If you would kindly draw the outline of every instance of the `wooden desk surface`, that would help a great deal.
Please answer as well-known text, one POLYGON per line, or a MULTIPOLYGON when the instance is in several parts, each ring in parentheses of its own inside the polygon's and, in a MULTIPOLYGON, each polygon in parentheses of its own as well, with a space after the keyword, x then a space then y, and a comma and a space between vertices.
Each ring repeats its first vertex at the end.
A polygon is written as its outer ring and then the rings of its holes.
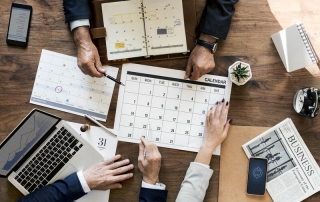
MULTIPOLYGON (((297 115, 293 110, 292 102, 295 92, 302 87, 320 87, 320 82, 319 78, 312 77, 305 68, 291 73, 287 73, 271 40, 270 35, 282 29, 269 4, 272 0, 263 0, 259 1, 241 0, 236 6, 236 12, 233 18, 231 28, 227 40, 219 42, 219 49, 215 57, 216 67, 211 74, 227 76, 227 67, 239 59, 252 65, 253 79, 244 86, 240 87, 233 85, 229 117, 233 119, 234 125, 271 127, 287 117, 292 118, 296 126, 317 162, 320 163, 320 118, 308 119, 297 115)), ((64 17, 62 9, 62 0, 33 0, 19 1, 33 5, 33 13, 30 34, 29 45, 27 49, 7 45, 5 41, 11 5, 12 0, 3 0, 0 6, 0 135, 1 142, 32 108, 36 107, 57 115, 66 120, 82 123, 88 122, 82 117, 34 105, 29 103, 40 56, 41 49, 46 49, 70 55, 76 56, 76 52, 68 25, 64 23, 64 17)), ((174 201, 190 162, 194 160, 196 153, 159 148, 163 158, 160 176, 160 180, 167 185, 168 192, 168 201, 174 201)), ((123 183, 123 190, 111 190, 110 201, 137 201, 141 182, 141 175, 137 166, 138 144, 119 142, 117 152, 132 161, 135 166, 134 173, 134 178, 123 183)), ((215 170, 208 189, 205 201, 218 201, 219 156, 212 156, 211 167, 215 170)), ((15 201, 23 195, 5 179, 0 179, 0 202, 15 201)), ((163 61, 144 63, 148 65, 184 70, 187 60, 183 59, 174 61, 163 61)), ((116 86, 109 112, 106 127, 113 127, 118 91, 116 86)), ((305 11, 297 12, 296 18, 300 14, 302 23, 305 16, 319 14, 320 6, 314 6, 305 11)), ((320 201, 320 192, 311 197, 306 201, 320 201)), ((315 4, 319 5, 319 0, 310 0, 315 4)), ((281 13, 281 8, 274 13, 281 13)), ((317 25, 319 30, 319 22, 314 21, 317 25)))

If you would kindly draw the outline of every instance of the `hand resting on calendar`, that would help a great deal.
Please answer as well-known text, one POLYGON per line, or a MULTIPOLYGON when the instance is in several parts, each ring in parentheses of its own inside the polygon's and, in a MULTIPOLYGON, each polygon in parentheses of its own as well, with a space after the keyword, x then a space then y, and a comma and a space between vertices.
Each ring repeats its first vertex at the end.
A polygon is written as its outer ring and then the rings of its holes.
POLYGON ((93 43, 91 39, 89 31, 89 27, 85 26, 81 26, 74 29, 73 30, 73 36, 75 44, 77 48, 78 54, 77 58, 79 67, 84 74, 89 75, 93 77, 99 77, 99 78, 103 76, 103 73, 106 73, 106 70, 103 69, 102 66, 97 48, 96 47, 93 43))
POLYGON ((155 185, 158 181, 159 183, 159 175, 161 164, 161 155, 159 151, 157 146, 155 144, 151 143, 146 139, 142 137, 141 136, 141 141, 139 145, 139 149, 138 166, 143 176, 143 181, 150 184, 155 185), (144 150, 146 147, 146 156, 144 156, 144 150))
POLYGON ((230 106, 228 100, 226 103, 224 99, 220 102, 218 102, 209 110, 208 111, 206 117, 206 130, 204 139, 201 146, 195 159, 195 162, 202 163, 202 164, 209 165, 211 160, 212 154, 216 147, 222 143, 227 136, 228 131, 231 123, 232 123, 232 119, 229 119, 226 123, 225 121, 227 117, 228 111, 230 106))

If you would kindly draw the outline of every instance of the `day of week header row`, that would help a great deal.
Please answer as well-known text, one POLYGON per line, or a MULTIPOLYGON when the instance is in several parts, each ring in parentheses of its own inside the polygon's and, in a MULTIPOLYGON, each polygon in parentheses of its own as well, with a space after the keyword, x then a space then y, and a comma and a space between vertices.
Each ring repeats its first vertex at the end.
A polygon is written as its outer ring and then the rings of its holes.
MULTIPOLYGON (((221 88, 225 89, 225 85, 221 85, 217 84, 194 81, 182 79, 168 77, 155 75, 141 73, 129 71, 127 73, 127 80, 135 81, 140 82, 154 84, 168 86, 174 87, 183 88, 194 90, 201 88, 200 86, 197 87, 197 85, 213 87, 217 88, 221 88)), ((222 81, 220 82, 225 84, 225 80, 220 80, 222 81)), ((206 89, 201 89, 204 90, 206 89)))

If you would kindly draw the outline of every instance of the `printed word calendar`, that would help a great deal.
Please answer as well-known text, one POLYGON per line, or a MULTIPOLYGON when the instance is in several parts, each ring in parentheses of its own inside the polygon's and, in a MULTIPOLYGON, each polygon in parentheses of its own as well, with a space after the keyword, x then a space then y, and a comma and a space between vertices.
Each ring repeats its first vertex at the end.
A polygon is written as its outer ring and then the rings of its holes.
MULTIPOLYGON (((87 114, 92 116, 101 121, 106 121, 115 83, 106 77, 100 78, 94 78, 87 75, 83 74, 77 65, 77 58, 46 50, 42 50, 38 68, 30 101, 31 103, 59 110, 79 115, 87 114)), ((118 68, 109 66, 104 67, 109 75, 116 78, 118 73, 118 68)))
MULTIPOLYGON (((148 140, 153 142, 162 147, 198 152, 201 145, 205 132, 207 110, 211 108, 217 101, 226 100, 230 100, 231 87, 231 83, 227 77, 216 76, 212 75, 204 75, 198 81, 184 80, 185 72, 177 70, 134 64, 124 64, 122 68, 121 80, 127 86, 120 86, 114 128, 119 131, 119 140, 128 142, 139 143, 141 136, 146 136, 147 123, 151 125, 148 140)), ((220 155, 220 148, 219 146, 213 154, 220 155)))

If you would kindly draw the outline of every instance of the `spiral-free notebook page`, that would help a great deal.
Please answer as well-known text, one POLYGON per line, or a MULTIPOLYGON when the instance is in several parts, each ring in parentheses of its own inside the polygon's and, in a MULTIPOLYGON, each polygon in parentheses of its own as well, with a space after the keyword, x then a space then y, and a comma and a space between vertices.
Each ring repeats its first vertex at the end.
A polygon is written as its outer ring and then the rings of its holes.
MULTIPOLYGON (((211 108, 217 101, 221 101, 224 97, 228 102, 230 100, 231 86, 231 81, 226 77, 211 75, 204 75, 198 81, 184 80, 185 71, 175 70, 136 64, 124 64, 122 68, 121 80, 127 86, 120 86, 115 120, 114 129, 119 130, 119 140, 129 142, 140 143, 140 136, 146 136, 148 122, 150 125, 150 130, 148 140, 155 143, 159 146, 169 148, 197 152, 201 146, 205 133, 207 110, 211 108)), ((220 145, 213 153, 217 155, 220 155, 220 145)))
MULTIPOLYGON (((81 72, 77 64, 77 58, 59 53, 54 52, 43 49, 41 55, 37 72, 30 100, 30 103, 55 109, 83 116, 86 114, 90 115, 101 121, 106 121, 114 88, 115 82, 105 77, 99 78, 94 78, 81 72)), ((118 72, 118 68, 109 66, 104 66, 108 74, 115 78, 117 77, 118 72)))

